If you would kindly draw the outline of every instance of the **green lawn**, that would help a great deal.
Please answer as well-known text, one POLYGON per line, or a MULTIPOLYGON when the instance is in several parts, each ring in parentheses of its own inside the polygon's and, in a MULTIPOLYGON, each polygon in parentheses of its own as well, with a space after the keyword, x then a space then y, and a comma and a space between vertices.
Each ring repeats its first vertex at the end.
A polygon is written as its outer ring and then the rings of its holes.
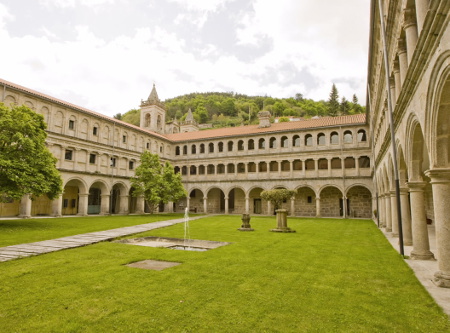
MULTIPOLYGON (((190 222, 191 238, 232 242, 233 244, 205 252, 192 252, 105 242, 90 246, 7 262, 0 263, 0 332, 9 332, 422 332, 450 332, 449 319, 434 302, 399 255, 392 248, 373 222, 360 220, 322 219, 289 219, 289 226, 298 232, 291 234, 272 233, 267 230, 275 227, 275 217, 253 217, 251 222, 254 232, 240 232, 236 230, 241 225, 240 216, 214 216, 190 222), (163 271, 144 270, 123 266, 128 263, 147 259, 174 261, 183 264, 163 271)), ((178 225, 141 234, 177 237, 183 237, 183 225, 178 225)))
POLYGON ((51 218, 16 219, 6 220, 0 220, 0 247, 11 245, 41 241, 79 234, 112 229, 123 227, 179 218, 183 217, 183 214, 162 214, 158 215, 103 216, 75 217, 51 218))

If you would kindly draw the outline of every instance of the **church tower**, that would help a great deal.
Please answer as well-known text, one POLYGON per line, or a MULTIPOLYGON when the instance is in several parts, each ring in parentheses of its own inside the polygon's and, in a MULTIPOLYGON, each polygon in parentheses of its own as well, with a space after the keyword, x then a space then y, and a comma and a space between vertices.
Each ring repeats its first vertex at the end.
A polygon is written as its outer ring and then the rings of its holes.
POLYGON ((147 100, 141 100, 141 104, 140 107, 141 111, 140 118, 140 127, 159 133, 164 134, 165 131, 166 113, 164 106, 160 100, 156 91, 155 84, 153 84, 153 87, 149 96, 147 100))
POLYGON ((180 132, 187 132, 198 131, 199 129, 198 125, 193 116, 191 109, 189 108, 187 115, 184 121, 181 123, 180 128, 180 132))

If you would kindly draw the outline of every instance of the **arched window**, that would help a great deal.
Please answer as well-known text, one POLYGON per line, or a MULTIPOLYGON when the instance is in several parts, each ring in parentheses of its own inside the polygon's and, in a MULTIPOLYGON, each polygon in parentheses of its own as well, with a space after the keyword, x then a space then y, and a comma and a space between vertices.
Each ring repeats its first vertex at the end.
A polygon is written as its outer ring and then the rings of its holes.
POLYGON ((215 172, 215 166, 211 164, 210 163, 207 167, 207 174, 214 174, 215 172))
POLYGON ((302 161, 300 160, 294 160, 293 163, 293 170, 302 170, 302 161))
POLYGON ((245 173, 245 164, 243 163, 238 163, 237 168, 237 172, 240 173, 245 173))
POLYGON ((359 164, 359 168, 370 168, 370 158, 366 156, 360 156, 358 160, 359 164))
POLYGON ((335 157, 337 158, 332 158, 331 161, 331 169, 342 169, 342 167, 341 158, 339 158, 335 157))
POLYGON ((232 174, 236 173, 235 172, 235 165, 231 163, 230 162, 227 166, 227 173, 232 174))
POLYGON ((147 127, 149 127, 151 122, 151 115, 147 113, 145 116, 144 126, 147 127))
POLYGON ((283 160, 281 163, 281 171, 290 171, 290 162, 286 160, 283 160))
POLYGON ((270 137, 269 144, 269 148, 276 148, 276 139, 277 138, 273 137, 271 139, 270 137))
POLYGON ((317 137, 317 144, 322 146, 326 144, 326 140, 325 135, 324 133, 319 133, 317 137))
POLYGON ((175 174, 180 173, 180 168, 177 166, 175 166, 174 169, 174 173, 177 173, 175 174))
POLYGON ((196 154, 196 145, 192 145, 191 148, 191 154, 196 154))
POLYGON ((214 151, 214 144, 213 143, 209 143, 209 153, 213 153, 214 151))
POLYGON ((311 147, 313 144, 313 139, 311 134, 307 134, 305 137, 305 146, 307 146, 311 147))
POLYGON ((183 155, 187 155, 187 151, 188 149, 187 145, 184 145, 183 148, 183 155))
POLYGON ((292 141, 292 145, 295 147, 299 147, 300 145, 300 139, 299 135, 294 135, 292 141))
POLYGON ((315 170, 315 161, 312 159, 307 159, 305 162, 305 170, 315 170))
POLYGON ((204 175, 205 173, 205 167, 204 165, 200 165, 198 169, 199 171, 199 175, 204 175))
POLYGON ((248 150, 254 150, 254 140, 252 139, 251 138, 248 142, 248 150))
POLYGON ((278 171, 278 162, 274 161, 271 161, 269 165, 269 170, 272 171, 278 171))
POLYGON ((233 151, 233 147, 234 143, 233 141, 228 141, 228 150, 229 152, 233 151))
POLYGON ((281 139, 281 147, 283 148, 287 148, 288 146, 289 141, 287 137, 285 136, 284 135, 281 139))
POLYGON ((322 158, 318 160, 318 169, 321 170, 327 170, 328 168, 328 160, 324 158, 322 158))
POLYGON ((336 132, 332 132, 330 136, 330 143, 333 144, 339 144, 339 134, 336 132))
POLYGON ((182 175, 187 175, 187 166, 183 166, 182 169, 182 175))
POLYGON ((362 129, 357 132, 358 136, 358 142, 366 142, 367 140, 366 134, 365 130, 362 129))
POLYGON ((238 151, 240 151, 244 150, 244 142, 243 140, 239 140, 238 143, 238 151))
POLYGON ((351 143, 353 142, 353 138, 352 133, 351 131, 345 131, 344 134, 344 143, 351 143))
POLYGON ((162 129, 162 124, 161 117, 162 116, 158 115, 157 120, 157 127, 158 129, 162 129))
POLYGON ((200 154, 205 153, 205 144, 201 143, 203 144, 200 144, 200 154))
POLYGON ((176 156, 180 155, 180 147, 178 146, 176 146, 175 151, 175 155, 178 155, 176 156))
POLYGON ((265 162, 259 162, 258 165, 258 171, 261 172, 267 172, 267 163, 265 162))
POLYGON ((218 145, 218 150, 219 152, 223 152, 224 145, 223 142, 219 142, 218 145))
POLYGON ((265 149, 265 140, 266 139, 263 138, 259 139, 258 144, 258 148, 261 149, 265 149))
POLYGON ((197 167, 195 166, 191 166, 190 169, 190 175, 196 175, 197 173, 197 167))
POLYGON ((344 163, 345 169, 355 168, 355 158, 351 157, 347 157, 346 159, 345 157, 344 163))
POLYGON ((217 174, 224 174, 225 172, 225 168, 224 164, 219 164, 217 167, 217 174))
POLYGON ((247 166, 249 174, 251 172, 253 172, 251 173, 256 172, 256 164, 253 162, 249 162, 247 166))

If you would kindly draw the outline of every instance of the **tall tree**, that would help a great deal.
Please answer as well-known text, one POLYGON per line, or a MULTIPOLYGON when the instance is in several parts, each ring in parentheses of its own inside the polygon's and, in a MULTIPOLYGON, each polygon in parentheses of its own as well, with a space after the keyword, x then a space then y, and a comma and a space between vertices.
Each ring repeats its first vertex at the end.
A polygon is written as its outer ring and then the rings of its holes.
POLYGON ((338 97, 339 99, 338 92, 338 91, 334 83, 333 83, 328 102, 328 112, 329 116, 337 116, 339 112, 339 102, 338 97))
POLYGON ((342 97, 340 105, 340 114, 343 115, 348 115, 350 111, 351 107, 350 104, 345 97, 342 97))
POLYGON ((25 106, 14 106, 10 108, 0 102, 0 195, 0 201, 10 198, 18 200, 25 195, 29 194, 35 197, 46 195, 51 199, 58 197, 62 192, 62 180, 56 166, 57 159, 53 156, 45 145, 45 141, 47 136, 45 123, 42 115, 38 114, 32 110, 25 106))
POLYGON ((135 177, 131 178, 131 184, 134 189, 133 196, 137 196, 142 195, 149 206, 151 214, 153 213, 161 202, 166 203, 170 201, 176 201, 186 196, 186 193, 181 182, 181 176, 174 173, 172 166, 167 162, 164 167, 162 166, 158 155, 146 151, 141 154, 141 164, 136 168, 135 177))

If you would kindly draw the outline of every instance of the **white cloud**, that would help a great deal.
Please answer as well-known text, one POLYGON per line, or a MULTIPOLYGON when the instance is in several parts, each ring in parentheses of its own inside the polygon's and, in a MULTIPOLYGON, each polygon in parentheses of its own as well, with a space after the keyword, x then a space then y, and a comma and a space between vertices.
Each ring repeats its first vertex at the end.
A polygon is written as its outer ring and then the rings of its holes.
POLYGON ((39 0, 39 3, 47 7, 71 8, 73 8, 79 5, 81 5, 87 7, 95 7, 106 4, 112 4, 116 1, 114 0, 39 0))
POLYGON ((0 3, 0 29, 3 29, 8 21, 14 21, 15 17, 10 13, 7 7, 0 3))

